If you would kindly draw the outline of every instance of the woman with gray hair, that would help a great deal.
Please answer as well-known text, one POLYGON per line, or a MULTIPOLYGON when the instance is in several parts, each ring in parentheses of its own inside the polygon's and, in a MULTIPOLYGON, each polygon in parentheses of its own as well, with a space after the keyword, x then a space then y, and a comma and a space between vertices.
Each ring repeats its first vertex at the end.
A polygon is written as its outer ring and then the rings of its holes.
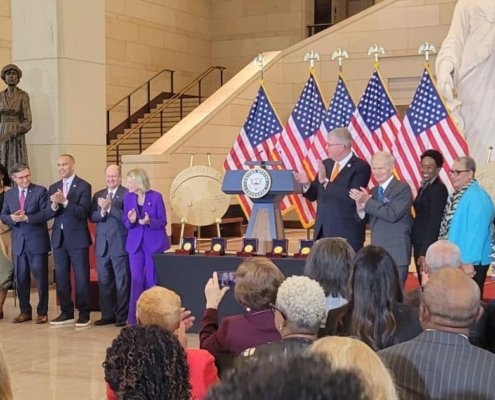
POLYGON ((321 324, 326 315, 325 300, 325 295, 323 289, 317 281, 304 276, 294 276, 286 279, 279 288, 277 294, 276 302, 272 307, 274 314, 275 327, 280 332, 282 339, 280 342, 274 342, 262 345, 255 348, 247 349, 242 355, 249 356, 253 355, 260 356, 268 356, 280 354, 288 354, 301 353, 317 339, 317 334, 321 324))

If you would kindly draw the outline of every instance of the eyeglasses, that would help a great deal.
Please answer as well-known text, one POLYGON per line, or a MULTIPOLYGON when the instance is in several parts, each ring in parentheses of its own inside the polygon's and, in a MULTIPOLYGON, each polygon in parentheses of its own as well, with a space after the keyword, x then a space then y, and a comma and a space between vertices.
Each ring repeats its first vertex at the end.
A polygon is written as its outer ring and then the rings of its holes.
POLYGON ((326 143, 327 148, 328 147, 339 146, 343 146, 343 144, 336 143, 334 144, 326 143))
POLYGON ((277 311, 280 313, 284 320, 286 319, 286 317, 283 311, 280 310, 275 304, 271 303, 269 305, 271 308, 274 314, 276 310, 277 311))
POLYGON ((470 172, 471 170, 467 169, 469 170, 450 170, 449 173, 450 175, 458 177, 461 173, 466 172, 470 172))

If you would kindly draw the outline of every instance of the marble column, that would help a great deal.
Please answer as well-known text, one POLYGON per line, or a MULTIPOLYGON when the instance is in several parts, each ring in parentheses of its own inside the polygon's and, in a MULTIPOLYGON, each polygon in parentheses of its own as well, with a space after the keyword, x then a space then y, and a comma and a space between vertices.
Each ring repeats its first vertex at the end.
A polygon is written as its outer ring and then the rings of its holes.
POLYGON ((18 86, 29 93, 33 118, 33 129, 27 134, 28 154, 34 181, 46 185, 58 179, 56 164, 60 153, 71 153, 76 159, 76 173, 98 187, 103 185, 103 171, 106 164, 105 116, 106 103, 105 80, 105 0, 16 0, 11 2, 12 32, 12 61, 22 69, 23 76, 18 86))

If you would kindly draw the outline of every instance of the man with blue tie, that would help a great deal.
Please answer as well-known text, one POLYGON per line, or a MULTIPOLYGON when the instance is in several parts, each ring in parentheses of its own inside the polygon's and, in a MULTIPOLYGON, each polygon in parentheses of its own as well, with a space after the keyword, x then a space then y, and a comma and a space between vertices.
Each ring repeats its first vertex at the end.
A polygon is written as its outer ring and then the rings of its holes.
POLYGON ((106 325, 115 323, 117 327, 125 326, 128 314, 130 285, 130 275, 128 255, 125 247, 128 231, 123 222, 123 199, 128 190, 121 185, 121 175, 120 168, 116 165, 111 165, 106 168, 105 177, 107 187, 95 193, 92 200, 91 219, 96 225, 95 249, 98 274, 99 300, 102 317, 93 324, 98 325, 106 325))
POLYGON ((368 217, 371 234, 371 244, 384 248, 393 258, 398 268, 398 273, 403 286, 407 278, 412 249, 411 240, 412 217, 411 213, 412 201, 412 193, 409 185, 396 179, 393 174, 395 160, 392 155, 384 151, 379 151, 372 156, 371 163, 371 168, 373 176, 378 185, 374 187, 370 194, 363 186, 359 189, 351 189, 350 196, 356 203, 356 207, 359 217, 363 220, 368 217))
POLYGON ((61 309, 61 314, 50 322, 51 325, 62 325, 74 323, 74 306, 71 296, 70 270, 72 265, 74 274, 76 298, 76 306, 79 310, 79 317, 76 323, 76 327, 85 327, 90 325, 90 292, 89 247, 91 243, 87 220, 89 216, 91 207, 91 184, 75 175, 75 158, 69 154, 62 154, 57 163, 58 172, 62 179, 51 185, 49 189, 52 210, 54 214, 54 221, 51 239, 55 268, 56 290, 61 309))
POLYGON ((50 245, 47 222, 52 217, 52 212, 50 208, 47 190, 43 187, 32 183, 29 165, 18 163, 12 166, 10 174, 18 188, 6 191, 0 219, 12 229, 12 256, 15 272, 16 284, 20 307, 20 314, 12 322, 20 323, 32 320, 32 308, 30 304, 31 272, 36 280, 39 298, 36 323, 43 324, 48 322, 48 254, 50 250, 50 245))

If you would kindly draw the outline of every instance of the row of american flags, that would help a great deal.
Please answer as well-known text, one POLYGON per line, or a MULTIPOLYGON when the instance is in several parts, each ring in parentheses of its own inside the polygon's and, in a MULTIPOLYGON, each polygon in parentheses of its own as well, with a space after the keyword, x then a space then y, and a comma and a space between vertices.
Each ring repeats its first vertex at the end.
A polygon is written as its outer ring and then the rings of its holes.
MULTIPOLYGON (((443 181, 451 188, 448 172, 456 157, 468 154, 468 146, 440 96, 430 72, 426 66, 418 87, 403 119, 399 115, 378 71, 374 71, 356 108, 343 76, 339 75, 335 91, 327 109, 314 72, 310 71, 309 77, 285 125, 281 123, 262 83, 245 122, 224 163, 225 170, 249 169, 243 164, 247 161, 282 161, 282 168, 300 171, 305 170, 311 180, 317 175, 317 161, 327 158, 325 147, 328 132, 338 127, 348 127, 353 137, 353 152, 359 157, 368 161, 376 151, 384 150, 390 152, 396 159, 396 175, 416 190, 421 183, 420 168, 420 156, 426 149, 436 149, 442 152, 445 162, 440 175, 443 181)), ((313 225, 315 217, 315 205, 298 194, 284 197, 281 206, 283 212, 295 208, 302 224, 306 229, 313 225)), ((249 217, 252 205, 247 196, 238 196, 243 212, 249 217)))

